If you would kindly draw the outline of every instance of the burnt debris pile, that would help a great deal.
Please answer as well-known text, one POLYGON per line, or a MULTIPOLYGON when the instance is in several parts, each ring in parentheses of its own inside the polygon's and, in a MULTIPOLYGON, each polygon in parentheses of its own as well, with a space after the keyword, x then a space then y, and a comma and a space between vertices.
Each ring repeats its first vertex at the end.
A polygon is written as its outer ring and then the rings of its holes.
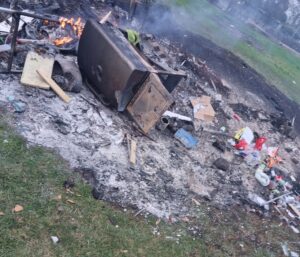
MULTIPOLYGON (((219 208, 232 208, 236 206, 263 214, 270 214, 274 208, 286 217, 287 223, 295 233, 299 228, 300 209, 299 186, 299 142, 294 128, 295 118, 287 116, 250 91, 236 87, 221 77, 209 66, 208 61, 188 51, 183 44, 174 43, 167 38, 137 30, 141 21, 136 19, 129 20, 132 14, 119 7, 97 2, 84 16, 61 16, 55 11, 37 13, 1 8, 0 61, 1 73, 0 94, 0 105, 9 115, 11 121, 30 144, 42 145, 54 149, 64 157, 75 171, 80 173, 93 187, 93 197, 139 209, 139 213, 150 213, 166 219, 178 220, 185 215, 194 216, 195 204, 203 201, 219 208)), ((24 8, 27 2, 21 1, 24 8)))

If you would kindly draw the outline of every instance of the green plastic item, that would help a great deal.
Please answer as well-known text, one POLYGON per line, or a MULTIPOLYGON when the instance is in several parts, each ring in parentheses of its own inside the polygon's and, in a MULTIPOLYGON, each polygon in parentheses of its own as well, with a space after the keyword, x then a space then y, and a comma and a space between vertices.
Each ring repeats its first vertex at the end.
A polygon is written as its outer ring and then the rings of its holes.
POLYGON ((128 41, 135 46, 140 42, 140 38, 139 33, 133 30, 129 29, 126 30, 127 33, 128 41))

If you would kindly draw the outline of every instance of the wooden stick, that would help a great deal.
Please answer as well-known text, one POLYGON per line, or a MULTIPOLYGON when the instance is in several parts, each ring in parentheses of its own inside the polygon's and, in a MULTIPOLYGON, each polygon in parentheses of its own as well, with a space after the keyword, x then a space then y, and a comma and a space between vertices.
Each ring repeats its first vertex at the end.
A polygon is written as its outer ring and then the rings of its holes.
POLYGON ((295 205, 291 204, 288 204, 288 205, 291 209, 298 217, 299 219, 300 217, 300 212, 295 205))
POLYGON ((136 162, 136 156, 137 146, 137 142, 135 140, 131 139, 130 152, 130 164, 133 166, 135 166, 136 162))
POLYGON ((264 205, 271 203, 285 196, 287 196, 293 194, 293 192, 290 192, 286 193, 282 195, 272 199, 268 201, 266 201, 264 205))
POLYGON ((100 20, 100 24, 102 24, 106 23, 106 22, 109 18, 112 13, 112 11, 110 11, 100 20))
POLYGON ((59 86, 56 82, 51 79, 53 78, 48 77, 48 75, 42 70, 37 70, 37 72, 50 86, 53 90, 61 99, 67 103, 69 103, 71 99, 70 98, 59 86))
POLYGON ((28 39, 21 38, 17 39, 17 42, 21 44, 32 44, 41 45, 45 45, 50 44, 49 41, 45 40, 36 40, 28 39))
POLYGON ((215 84, 213 80, 211 78, 210 80, 215 92, 217 92, 217 89, 215 84))

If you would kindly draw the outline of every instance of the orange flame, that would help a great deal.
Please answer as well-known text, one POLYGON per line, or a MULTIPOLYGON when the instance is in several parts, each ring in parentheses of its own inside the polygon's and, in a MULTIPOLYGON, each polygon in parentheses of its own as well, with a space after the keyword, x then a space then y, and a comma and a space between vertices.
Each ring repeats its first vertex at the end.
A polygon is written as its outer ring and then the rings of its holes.
POLYGON ((63 29, 67 29, 65 28, 69 27, 71 28, 74 35, 70 36, 66 36, 59 38, 58 38, 53 41, 55 45, 60 46, 66 44, 70 42, 75 38, 80 38, 80 37, 82 34, 84 28, 84 24, 81 19, 82 18, 79 18, 76 20, 73 18, 68 19, 63 17, 59 18, 60 26, 63 29), (74 38, 71 37, 73 36, 74 38))
POLYGON ((74 38, 72 38, 68 36, 69 37, 65 37, 59 38, 54 40, 53 43, 57 46, 61 46, 66 44, 74 40, 72 39, 74 38))

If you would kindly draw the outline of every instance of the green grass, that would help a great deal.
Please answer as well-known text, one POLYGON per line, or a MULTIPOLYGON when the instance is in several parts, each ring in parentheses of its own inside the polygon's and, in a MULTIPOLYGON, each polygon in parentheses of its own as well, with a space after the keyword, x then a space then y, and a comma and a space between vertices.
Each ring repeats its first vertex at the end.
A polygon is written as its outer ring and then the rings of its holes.
MULTIPOLYGON (((237 21, 210 3, 206 0, 190 0, 183 3, 180 8, 184 8, 186 12, 181 17, 178 13, 178 22, 185 28, 195 33, 200 34, 218 45, 231 51, 241 58, 249 65, 260 73, 270 83, 276 86, 290 98, 299 103, 300 103, 300 57, 296 54, 288 49, 279 45, 278 43, 267 37, 253 27, 237 21), (230 28, 234 24, 234 29, 230 28), (297 83, 295 85, 293 81, 297 83)), ((175 1, 169 0, 173 5, 175 1)))
POLYGON ((288 228, 279 225, 279 221, 272 223, 264 222, 257 216, 235 211, 220 211, 204 204, 195 208, 198 214, 190 219, 188 223, 183 222, 172 224, 161 222, 156 226, 156 218, 140 218, 133 215, 136 211, 130 210, 124 211, 107 203, 94 200, 91 195, 91 188, 76 175, 69 170, 65 162, 54 153, 40 147, 28 147, 23 139, 18 136, 7 126, 0 122, 0 212, 4 213, 0 218, 0 257, 65 256, 91 256, 116 257, 120 256, 161 257, 181 256, 186 257, 211 257, 250 256, 257 257, 280 256, 281 251, 279 243, 283 241, 288 242, 297 242, 297 235, 290 232, 288 228), (70 178, 75 179, 76 185, 70 192, 64 189, 63 182, 70 178), (194 236, 187 231, 190 226, 197 227, 201 235, 194 236), (16 204, 23 205, 24 211, 14 214, 12 210, 16 204), (55 245, 51 241, 50 236, 57 236, 61 241, 55 245), (256 235, 259 245, 248 239, 250 235, 256 235), (152 234, 155 227, 161 234, 152 234), (67 202, 71 199, 75 204, 67 202), (56 199, 60 194, 62 199, 56 199))

